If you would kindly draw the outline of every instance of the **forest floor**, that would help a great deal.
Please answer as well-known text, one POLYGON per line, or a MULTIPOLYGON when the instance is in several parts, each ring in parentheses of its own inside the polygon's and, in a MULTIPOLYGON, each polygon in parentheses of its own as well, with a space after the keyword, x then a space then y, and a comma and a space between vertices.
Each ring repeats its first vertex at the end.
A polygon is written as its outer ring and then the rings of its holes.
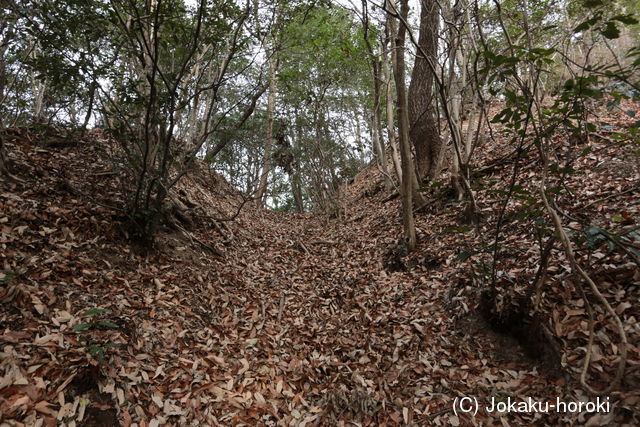
MULTIPOLYGON (((152 251, 130 240, 122 222, 118 150, 97 131, 81 136, 58 131, 37 134, 33 129, 2 130, 12 170, 21 181, 0 184, 0 304, 0 415, 8 425, 402 425, 487 425, 636 424, 640 422, 638 298, 640 294, 640 275, 622 254, 597 247, 583 256, 624 323, 629 342, 627 372, 621 386, 607 396, 611 411, 597 413, 556 411, 488 412, 493 403, 529 397, 538 402, 595 402, 578 384, 588 331, 585 303, 575 286, 559 247, 554 250, 538 316, 517 303, 528 293, 540 259, 528 222, 506 222, 504 252, 498 267, 500 299, 505 309, 496 315, 484 304, 481 260, 501 206, 494 192, 478 190, 482 221, 479 227, 465 225, 465 206, 437 188, 429 190, 430 204, 417 214, 420 249, 406 257, 397 243, 400 229, 399 200, 390 198, 375 167, 364 171, 343 192, 339 217, 271 212, 247 203, 234 220, 230 220, 244 199, 220 177, 201 167, 179 185, 173 196, 189 209, 190 221, 182 227, 162 230, 152 251), (476 415, 453 412, 455 398, 476 398, 480 406, 476 415)), ((591 142, 592 150, 572 164, 590 175, 567 178, 569 188, 578 188, 566 209, 576 215, 598 215, 616 226, 636 226, 640 215, 638 162, 631 149, 600 138, 591 142)), ((598 322, 595 356, 589 378, 595 388, 605 388, 619 359, 617 331, 596 306, 598 322)), ((507 186, 512 164, 507 163, 485 173, 489 190, 507 186)), ((479 166, 488 166, 508 148, 488 144, 479 166)), ((536 159, 527 159, 521 169, 533 181, 536 159)), ((518 199, 505 213, 519 212, 523 202, 518 199)), ((567 142, 560 151, 568 156, 577 150, 567 142)), ((621 128, 629 124, 620 118, 608 121, 621 128)), ((522 182, 522 191, 535 182, 522 182)))

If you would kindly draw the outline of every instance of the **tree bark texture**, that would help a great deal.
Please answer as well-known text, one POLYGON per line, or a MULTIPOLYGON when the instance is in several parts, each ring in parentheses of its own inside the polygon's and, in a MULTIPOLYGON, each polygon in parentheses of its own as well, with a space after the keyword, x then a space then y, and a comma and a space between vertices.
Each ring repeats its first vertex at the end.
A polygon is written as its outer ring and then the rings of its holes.
MULTIPOLYGON (((395 37, 395 49, 393 49, 394 69, 394 75, 396 84, 397 96, 397 106, 399 122, 399 134, 402 174, 402 183, 401 187, 402 203, 402 212, 404 235, 405 243, 409 251, 415 249, 416 243, 416 235, 414 218, 413 213, 413 183, 411 178, 413 167, 409 139, 408 102, 405 81, 405 58, 404 51, 406 30, 404 26, 400 26, 395 37)), ((408 13, 408 0, 401 0, 401 15, 406 20, 408 13)), ((393 8, 398 12, 394 2, 391 2, 393 8)))
POLYGON ((421 0, 420 28, 418 44, 428 57, 417 55, 411 77, 408 95, 408 109, 410 128, 409 132, 411 143, 415 149, 417 170, 420 180, 435 179, 439 173, 442 158, 443 144, 434 115, 434 107, 433 86, 434 78, 433 71, 429 63, 435 64, 436 60, 438 40, 439 19, 438 2, 434 0, 421 0))

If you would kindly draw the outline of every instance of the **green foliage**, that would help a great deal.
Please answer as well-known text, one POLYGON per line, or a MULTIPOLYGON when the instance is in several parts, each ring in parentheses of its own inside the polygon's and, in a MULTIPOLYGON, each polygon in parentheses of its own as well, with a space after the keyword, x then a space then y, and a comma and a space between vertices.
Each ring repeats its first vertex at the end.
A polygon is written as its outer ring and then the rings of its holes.
POLYGON ((10 11, 8 31, 1 33, 2 59, 7 68, 10 84, 0 81, 0 89, 10 88, 9 94, 0 94, 5 103, 0 108, 3 119, 15 111, 17 124, 24 124, 31 120, 29 108, 38 121, 48 122, 57 117, 76 126, 91 122, 92 113, 99 111, 103 117, 102 123, 123 148, 127 177, 123 190, 131 225, 141 228, 137 233, 151 239, 162 218, 163 203, 169 190, 185 173, 207 138, 211 136, 210 128, 225 117, 228 106, 218 109, 204 106, 205 101, 211 104, 219 103, 221 88, 228 82, 223 78, 235 65, 234 59, 245 51, 250 43, 240 22, 248 16, 246 8, 232 0, 215 0, 188 6, 184 1, 158 2, 71 0, 48 2, 29 0, 0 6, 3 12, 10 11), (199 128, 196 133, 188 129, 188 125, 199 128), (184 119, 192 117, 194 109, 197 121, 184 119))
MULTIPOLYGON (((295 181, 299 184, 301 197, 306 208, 329 208, 337 193, 338 186, 354 176, 369 160, 364 125, 360 132, 361 140, 355 141, 344 137, 355 133, 355 119, 362 121, 362 108, 369 108, 372 88, 367 52, 363 39, 361 23, 351 11, 337 5, 309 7, 305 2, 282 2, 277 4, 283 16, 283 25, 277 36, 280 46, 277 55, 279 62, 277 78, 276 122, 286 122, 284 134, 287 146, 281 148, 292 156, 290 172, 276 166, 270 176, 270 206, 279 211, 296 210, 298 207, 292 194, 295 181)), ((234 140, 214 160, 214 166, 232 182, 249 194, 254 191, 259 177, 266 135, 266 111, 263 103, 241 129, 221 129, 216 134, 216 138, 234 140)), ((369 37, 376 37, 375 31, 371 31, 369 37)))
POLYGON ((474 252, 470 251, 461 251, 456 257, 459 261, 463 262, 465 261, 474 255, 474 252))
MULTIPOLYGON (((587 120, 588 111, 587 104, 609 98, 608 109, 617 108, 623 98, 638 98, 638 61, 588 64, 563 82, 554 94, 552 106, 542 107, 537 92, 545 75, 552 75, 556 62, 556 56, 562 56, 563 52, 547 43, 552 39, 531 39, 526 43, 515 42, 519 30, 501 25, 502 30, 509 32, 510 38, 502 33, 502 38, 507 41, 508 48, 502 49, 496 44, 486 44, 484 53, 485 65, 481 72, 487 76, 491 95, 504 97, 505 107, 490 120, 503 125, 504 133, 511 136, 511 141, 519 156, 524 156, 525 140, 533 136, 533 146, 541 150, 549 150, 552 143, 552 136, 561 131, 577 136, 596 131, 596 125, 587 120)), ((608 1, 588 0, 583 3, 587 11, 581 11, 582 22, 574 28, 572 37, 583 36, 578 33, 589 31, 596 41, 618 38, 621 33, 621 26, 637 24, 637 20, 630 14, 622 12, 608 1)), ((544 211, 538 198, 514 181, 508 190, 488 190, 503 197, 520 200, 520 208, 504 214, 503 223, 511 221, 532 223, 532 232, 538 241, 542 242, 554 229, 544 222, 544 211)), ((617 242, 612 234, 592 224, 580 233, 573 233, 572 237, 578 245, 586 244, 588 248, 594 249, 605 241, 611 250, 617 242)), ((560 196, 565 192, 565 187, 561 184, 566 176, 579 173, 569 164, 550 163, 547 175, 555 183, 545 190, 551 195, 560 196)), ((500 239, 496 237, 491 282, 495 284, 495 275, 500 239)), ((618 136, 620 140, 632 140, 637 137, 632 129, 618 136)), ((627 58, 632 59, 638 54, 634 47, 628 53, 627 58)), ((583 150, 582 155, 588 154, 588 150, 583 150)))
POLYGON ((293 153, 302 176, 306 178, 302 183, 305 192, 314 206, 320 207, 327 202, 322 194, 335 194, 339 185, 353 176, 363 166, 363 148, 342 139, 342 129, 351 127, 350 117, 370 101, 372 91, 366 46, 363 39, 362 28, 354 15, 346 9, 335 6, 331 8, 316 8, 308 13, 295 16, 284 29, 284 38, 289 41, 281 56, 281 70, 279 76, 283 109, 292 113, 294 121, 289 128, 295 129, 295 135, 290 135, 293 143, 293 153))
POLYGON ((118 343, 105 342, 99 338, 99 331, 120 328, 117 324, 109 320, 102 318, 101 315, 111 312, 107 309, 95 308, 91 308, 82 313, 81 317, 88 317, 87 321, 74 326, 73 330, 79 335, 78 341, 84 344, 84 346, 91 355, 93 357, 101 363, 105 362, 105 357, 108 349, 119 346, 118 343))
MULTIPOLYGON (((502 0, 500 3, 504 22, 507 30, 513 40, 526 40, 526 30, 530 31, 528 36, 538 44, 550 48, 559 34, 558 28, 562 23, 558 21, 562 15, 562 2, 555 0, 527 0, 526 20, 531 25, 523 25, 525 9, 521 0, 502 0)), ((496 51, 505 46, 506 41, 500 27, 499 16, 492 2, 481 2, 479 11, 486 28, 486 42, 491 51, 496 51)))
POLYGON ((633 13, 620 13, 613 15, 611 14, 619 10, 619 6, 616 2, 599 0, 583 0, 583 6, 588 12, 588 18, 573 29, 576 34, 588 30, 595 30, 607 39, 615 39, 621 36, 619 24, 630 25, 639 24, 633 13))
POLYGON ((575 243, 581 246, 585 245, 588 249, 595 249, 606 243, 608 250, 614 250, 617 245, 623 246, 630 252, 636 256, 640 256, 640 251, 636 247, 640 241, 640 229, 635 229, 627 230, 621 233, 607 230, 594 224, 590 224, 583 229, 581 233, 573 233, 572 237, 575 243))
POLYGON ((0 285, 6 286, 10 284, 13 280, 25 274, 28 271, 25 269, 21 269, 17 271, 9 270, 0 270, 0 285))

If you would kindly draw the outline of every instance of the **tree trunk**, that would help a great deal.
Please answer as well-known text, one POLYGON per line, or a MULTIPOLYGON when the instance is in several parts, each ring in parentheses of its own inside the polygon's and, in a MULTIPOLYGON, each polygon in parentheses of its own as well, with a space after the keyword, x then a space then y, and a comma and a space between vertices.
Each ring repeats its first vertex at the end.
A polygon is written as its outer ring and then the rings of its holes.
MULTIPOLYGON (((33 104, 32 114, 35 121, 40 123, 44 120, 45 98, 47 87, 47 82, 46 78, 42 79, 38 78, 34 70, 31 77, 33 104)), ((39 42, 33 39, 33 49, 29 55, 34 62, 39 57, 39 42)))
POLYGON ((374 98, 374 106, 371 117, 371 129, 372 143, 376 156, 378 166, 384 176, 385 188, 389 191, 393 186, 388 170, 388 161, 382 138, 380 122, 380 101, 378 77, 375 77, 376 81, 375 85, 378 86, 375 91, 374 98))
POLYGON ((273 128, 275 105, 277 89, 277 82, 276 77, 278 62, 274 52, 269 59, 269 86, 268 93, 267 116, 267 132, 263 157, 263 165, 260 177, 260 181, 258 189, 256 193, 256 199, 264 204, 264 199, 266 192, 269 174, 271 167, 271 154, 273 142, 273 128))
POLYGON ((428 61, 435 65, 437 50, 437 38, 439 23, 438 2, 434 0, 422 0, 420 23, 420 31, 418 44, 428 57, 417 55, 412 73, 408 96, 409 104, 410 139, 415 149, 416 157, 416 164, 420 180, 427 179, 433 180, 438 176, 441 164, 443 145, 438 126, 433 113, 433 84, 434 76, 428 61))
POLYGON ((297 167, 294 167, 293 173, 290 176, 290 181, 295 207, 297 212, 303 212, 304 208, 299 171, 297 167))
POLYGON ((449 110, 449 124, 450 136, 454 146, 452 153, 451 178, 452 184, 456 191, 457 200, 462 200, 464 196, 464 188, 461 182, 461 169, 465 164, 465 157, 460 148, 463 140, 462 125, 462 99, 466 84, 466 56, 462 45, 460 29, 462 26, 457 18, 462 16, 459 1, 452 6, 450 2, 444 2, 443 11, 447 25, 446 29, 448 65, 448 76, 446 85, 447 97, 442 102, 446 102, 449 110))
MULTIPOLYGON (((416 233, 413 212, 413 200, 412 202, 413 183, 411 177, 413 166, 411 158, 411 152, 409 140, 409 128, 408 105, 405 81, 405 65, 404 50, 406 29, 403 25, 398 30, 392 29, 395 34, 395 45, 393 50, 394 74, 396 84, 397 98, 397 105, 399 120, 399 134, 402 174, 401 197, 402 195, 402 213, 405 243, 408 251, 415 249, 416 245, 416 233)), ((408 0, 400 0, 401 4, 401 15, 406 22, 408 14, 408 0)), ((397 14, 397 9, 395 1, 391 0, 390 4, 397 14)), ((396 27, 393 23, 391 27, 396 27)))
MULTIPOLYGON (((302 194, 302 181, 300 173, 300 162, 298 158, 296 158, 294 154, 292 165, 292 172, 290 176, 292 194, 297 212, 304 212, 304 200, 302 194)), ((298 148, 302 141, 303 133, 301 129, 297 108, 294 108, 293 119, 295 124, 292 128, 292 153, 298 152, 298 148)))
POLYGON ((394 127, 394 116, 393 107, 394 103, 393 96, 391 70, 392 64, 388 54, 387 45, 394 43, 390 40, 393 36, 392 31, 391 17, 387 17, 387 31, 389 40, 384 42, 383 57, 383 72, 386 85, 386 107, 387 123, 386 123, 388 139, 392 150, 392 159, 398 182, 401 182, 402 178, 402 172, 399 152, 394 127))
POLYGON ((95 96, 97 87, 97 81, 93 80, 90 87, 89 94, 89 99, 86 113, 83 122, 81 132, 83 136, 86 131, 93 112, 93 108, 95 100, 95 96))
POLYGON ((382 78, 380 69, 383 65, 376 54, 368 38, 367 31, 367 24, 365 23, 364 39, 369 55, 371 69, 373 82, 373 106, 371 114, 371 131, 372 143, 378 166, 383 174, 385 183, 385 187, 388 191, 394 186, 388 171, 388 160, 386 156, 386 152, 383 141, 381 121, 381 84, 382 78))

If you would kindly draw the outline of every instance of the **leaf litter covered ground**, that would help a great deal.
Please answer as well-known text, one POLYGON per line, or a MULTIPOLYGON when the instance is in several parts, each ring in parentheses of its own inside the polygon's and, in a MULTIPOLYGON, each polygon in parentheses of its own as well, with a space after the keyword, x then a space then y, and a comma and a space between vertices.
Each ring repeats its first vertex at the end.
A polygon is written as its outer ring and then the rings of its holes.
MULTIPOLYGON (((420 249, 406 258, 397 242, 400 229, 399 202, 383 190, 381 176, 374 167, 363 172, 343 191, 341 217, 332 219, 310 213, 292 214, 274 213, 246 204, 236 219, 227 221, 244 201, 225 181, 201 166, 173 192, 192 218, 179 228, 161 231, 156 250, 148 251, 127 238, 122 222, 118 152, 98 131, 84 136, 57 131, 44 134, 24 129, 3 130, 12 170, 23 182, 3 182, 0 194, 0 259, 2 266, 0 297, 0 414, 8 425, 487 425, 636 424, 640 423, 638 298, 640 294, 638 271, 625 254, 595 237, 593 248, 578 254, 622 319, 629 341, 627 373, 621 386, 609 395, 613 410, 610 414, 533 413, 489 414, 481 409, 475 417, 452 412, 455 397, 476 397, 482 405, 512 397, 573 402, 590 400, 578 383, 588 337, 588 314, 577 284, 558 246, 552 250, 535 327, 552 338, 531 347, 525 326, 509 328, 507 324, 530 314, 525 303, 541 256, 527 220, 517 220, 524 198, 508 205, 497 272, 500 313, 482 306, 486 277, 479 272, 501 205, 495 190, 506 189, 513 164, 506 162, 483 173, 489 183, 477 191, 483 218, 477 231, 465 225, 464 206, 438 187, 428 191, 431 203, 417 213, 420 249)), ((557 201, 561 208, 578 219, 565 223, 580 233, 584 217, 605 229, 635 228, 640 217, 637 158, 610 140, 593 138, 591 152, 578 158, 572 167, 585 173, 567 178, 573 197, 557 201)), ((594 358, 588 379, 595 388, 605 389, 619 358, 619 337, 600 307, 595 307, 597 319, 594 358)), ((525 159, 518 185, 534 192, 539 169, 534 157, 525 159)), ((510 150, 490 142, 482 149, 481 168, 510 150)), ((577 148, 560 140, 559 159, 571 156, 577 148)))

